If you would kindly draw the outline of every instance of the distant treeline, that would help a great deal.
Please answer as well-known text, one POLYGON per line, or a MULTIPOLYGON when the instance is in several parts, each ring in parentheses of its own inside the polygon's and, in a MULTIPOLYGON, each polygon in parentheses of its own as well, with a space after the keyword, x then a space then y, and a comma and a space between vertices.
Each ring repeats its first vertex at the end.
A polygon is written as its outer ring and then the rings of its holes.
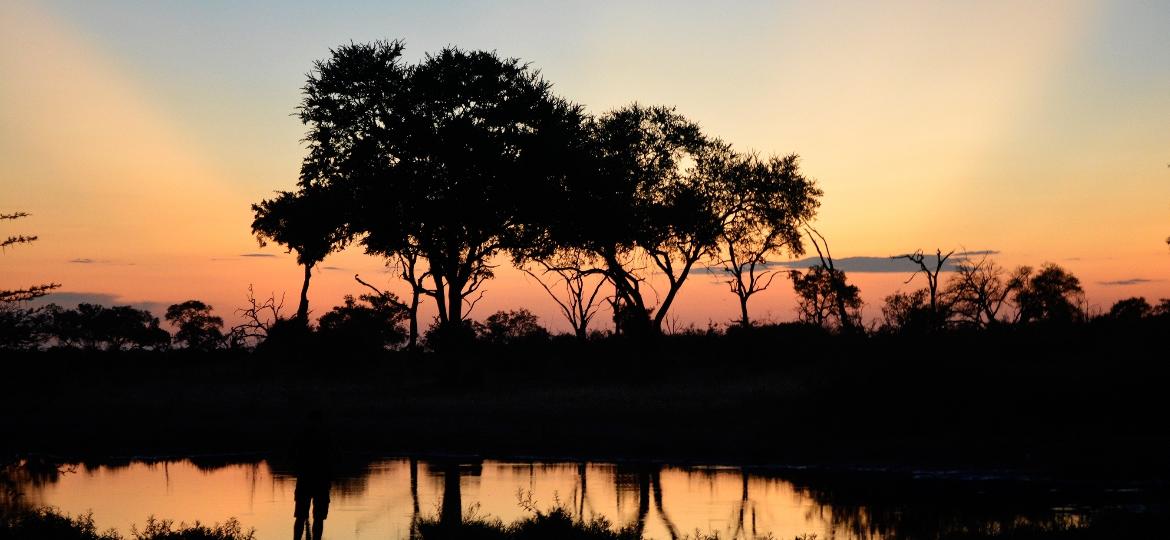
MULTIPOLYGON (((408 340, 409 308, 391 294, 346 296, 343 304, 332 308, 311 325, 282 313, 282 304, 273 297, 260 302, 249 293, 249 307, 235 310, 245 320, 228 328, 210 305, 194 299, 167 307, 163 318, 175 331, 170 333, 150 311, 127 306, 108 307, 84 303, 70 309, 55 304, 29 309, 12 303, 0 305, 0 348, 15 349, 69 348, 110 351, 187 349, 192 351, 275 349, 279 350, 314 345, 337 351, 370 352, 401 350, 441 350, 444 346, 505 345, 562 340, 594 341, 618 338, 643 342, 651 337, 623 336, 612 330, 594 330, 582 339, 573 333, 555 334, 541 325, 538 317, 525 308, 495 312, 481 321, 465 321, 464 332, 452 338, 437 317, 412 348, 408 340)), ((816 268, 807 273, 793 272, 798 300, 798 322, 788 324, 833 334, 914 336, 1041 326, 1059 333, 1087 325, 1125 330, 1129 326, 1170 326, 1170 298, 1153 305, 1141 296, 1119 300, 1107 312, 1088 312, 1078 279, 1057 265, 1047 264, 1036 270, 1023 266, 1009 273, 990 259, 961 262, 943 285, 906 292, 897 292, 885 298, 881 319, 862 325, 858 287, 834 289, 830 282, 843 272, 816 268), (843 325, 836 307, 843 304, 854 325, 843 325)), ((702 336, 744 331, 744 325, 734 324, 726 327, 684 328, 673 332, 702 336)))

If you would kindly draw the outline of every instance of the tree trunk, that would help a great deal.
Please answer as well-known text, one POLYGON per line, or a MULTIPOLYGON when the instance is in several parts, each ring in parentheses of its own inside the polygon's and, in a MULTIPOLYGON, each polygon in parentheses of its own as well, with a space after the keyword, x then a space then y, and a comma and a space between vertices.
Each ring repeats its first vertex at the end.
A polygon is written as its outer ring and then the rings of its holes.
POLYGON ((451 529, 458 528, 462 523, 459 467, 458 463, 448 463, 444 468, 444 490, 442 500, 440 523, 440 527, 451 529))
POLYGON ((303 285, 301 290, 298 308, 296 315, 297 320, 306 325, 308 324, 308 314, 309 304, 307 295, 309 288, 313 264, 304 264, 304 278, 303 285))
POLYGON ((746 328, 751 326, 748 311, 748 302, 749 296, 740 294, 739 296, 739 300, 741 312, 741 316, 740 323, 742 327, 746 328))
POLYGON ((420 292, 417 284, 412 283, 412 292, 411 303, 409 309, 409 323, 408 348, 412 350, 416 349, 419 335, 418 324, 418 308, 420 300, 420 292))

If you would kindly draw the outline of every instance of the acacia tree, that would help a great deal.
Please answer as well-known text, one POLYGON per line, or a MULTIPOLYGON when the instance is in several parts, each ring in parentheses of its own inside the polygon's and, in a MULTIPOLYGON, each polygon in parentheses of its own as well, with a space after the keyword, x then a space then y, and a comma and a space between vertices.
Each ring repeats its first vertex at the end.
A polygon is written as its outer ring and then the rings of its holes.
POLYGON ((282 191, 275 197, 253 205, 254 219, 251 230, 262 247, 269 241, 283 245, 291 252, 295 252, 297 263, 304 267, 304 276, 295 320, 307 326, 309 309, 308 292, 313 268, 329 254, 342 248, 348 243, 351 237, 346 219, 347 202, 344 194, 326 187, 311 185, 294 192, 282 191))
POLYGON ((350 221, 369 253, 391 258, 405 253, 423 260, 432 286, 423 288, 416 279, 411 288, 434 299, 441 325, 463 325, 485 281, 492 277, 492 257, 525 242, 530 226, 545 212, 558 180, 574 162, 566 154, 583 139, 581 108, 551 94, 551 85, 517 59, 502 59, 494 53, 447 48, 410 67, 401 62, 403 46, 399 41, 346 45, 332 51, 331 58, 316 63, 305 87, 299 117, 308 127, 309 154, 301 169, 302 186, 336 186, 352 194, 355 213, 350 221))
POLYGON ((617 327, 626 331, 659 331, 682 287, 696 263, 715 252, 722 222, 715 200, 719 192, 715 180, 728 168, 725 161, 731 153, 726 144, 705 137, 697 125, 668 107, 645 107, 635 104, 610 112, 590 124, 592 160, 582 174, 569 176, 564 198, 568 202, 559 216, 553 216, 551 237, 555 245, 582 251, 598 264, 586 273, 602 273, 614 288, 613 304, 617 327), (651 271, 662 275, 668 283, 664 294, 652 306, 643 289, 651 271))
POLYGON ((736 157, 729 160, 730 168, 718 178, 721 184, 718 209, 723 220, 720 237, 723 252, 719 264, 728 277, 729 288, 738 298, 741 316, 739 323, 746 327, 751 325, 747 303, 753 295, 767 289, 778 273, 767 267, 767 258, 786 249, 794 257, 804 253, 799 226, 814 216, 822 191, 799 171, 799 157, 792 155, 762 159, 754 155, 736 157))

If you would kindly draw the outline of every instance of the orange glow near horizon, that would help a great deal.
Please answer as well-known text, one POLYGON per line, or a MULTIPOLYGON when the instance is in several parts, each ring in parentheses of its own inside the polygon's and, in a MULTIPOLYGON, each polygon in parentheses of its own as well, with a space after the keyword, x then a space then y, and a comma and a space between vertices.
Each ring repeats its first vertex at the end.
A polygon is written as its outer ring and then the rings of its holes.
MULTIPOLYGON (((803 168, 826 191, 817 224, 838 256, 886 256, 918 249, 994 249, 1002 266, 1060 264, 1080 277, 1091 307, 1104 310, 1122 297, 1170 298, 1170 169, 1170 98, 1164 90, 1170 79, 1159 59, 1109 54, 1122 45, 1138 50, 1147 43, 1129 44, 1115 7, 1101 1, 1026 5, 1015 4, 858 6, 746 7, 725 19, 692 5, 657 23, 653 8, 572 7, 578 26, 561 38, 540 34, 554 48, 501 36, 496 13, 466 35, 446 34, 432 39, 529 59, 567 96, 598 112, 633 101, 673 104, 711 132, 745 149, 801 154, 803 168)), ((33 217, 6 223, 0 234, 38 234, 39 242, 0 254, 0 288, 59 281, 69 298, 146 305, 159 314, 170 303, 199 297, 231 322, 251 283, 259 296, 286 293, 286 312, 294 311, 302 271, 277 245, 260 249, 249 233, 250 203, 295 183, 304 128, 291 116, 309 63, 342 41, 405 36, 412 55, 432 49, 429 43, 389 21, 377 36, 362 28, 342 25, 291 53, 259 48, 267 73, 279 73, 280 97, 253 95, 215 77, 241 68, 199 56, 212 77, 179 93, 184 70, 130 54, 109 27, 90 26, 63 10, 15 1, 0 8, 0 211, 29 211, 33 217)), ((316 316, 362 289, 353 274, 403 293, 379 260, 352 248, 327 259, 314 277, 310 295, 316 316)), ((475 317, 500 309, 529 308, 554 330, 567 328, 543 290, 503 261, 475 317)), ((677 326, 725 324, 737 316, 735 298, 716 277, 699 272, 686 284, 673 311, 677 326)), ((879 317, 881 299, 894 290, 918 288, 922 281, 903 284, 908 275, 852 273, 849 279, 862 288, 867 317, 879 317)), ((756 320, 792 320, 792 287, 781 279, 751 302, 756 320)), ((289 15, 292 30, 309 22, 289 15)))

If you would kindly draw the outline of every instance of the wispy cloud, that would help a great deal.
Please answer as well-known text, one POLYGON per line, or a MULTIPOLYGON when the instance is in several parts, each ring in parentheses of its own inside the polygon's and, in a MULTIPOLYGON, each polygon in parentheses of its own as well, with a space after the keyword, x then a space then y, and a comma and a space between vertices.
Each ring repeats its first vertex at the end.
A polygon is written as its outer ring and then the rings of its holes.
POLYGON ((245 253, 238 255, 242 257, 259 258, 274 258, 278 256, 274 254, 262 253, 245 253))
POLYGON ((70 260, 67 262, 78 264, 91 264, 97 262, 93 259, 87 258, 75 258, 70 260))
POLYGON ((999 250, 986 249, 984 250, 963 251, 954 253, 953 256, 962 257, 983 256, 996 255, 1001 254, 999 250))
POLYGON ((122 300, 118 294, 87 291, 57 291, 29 302, 30 306, 39 307, 51 304, 55 304, 68 308, 74 308, 79 304, 86 303, 106 306, 127 305, 140 309, 145 309, 157 313, 164 311, 168 303, 155 301, 141 301, 129 302, 122 300))
MULTIPOLYGON (((834 258, 834 267, 845 272, 872 273, 911 273, 919 270, 919 266, 915 263, 903 258, 865 256, 834 258)), ((810 268, 821 264, 821 260, 815 256, 793 261, 769 262, 769 265, 773 265, 797 269, 810 268)), ((957 260, 953 257, 945 262, 942 269, 946 271, 953 271, 961 259, 957 260)), ((933 268, 937 259, 934 255, 926 257, 924 261, 929 267, 933 268)))
POLYGON ((1125 279, 1106 281, 1097 282, 1101 285, 1110 286, 1129 286, 1165 281, 1161 279, 1137 278, 1129 278, 1125 279))

